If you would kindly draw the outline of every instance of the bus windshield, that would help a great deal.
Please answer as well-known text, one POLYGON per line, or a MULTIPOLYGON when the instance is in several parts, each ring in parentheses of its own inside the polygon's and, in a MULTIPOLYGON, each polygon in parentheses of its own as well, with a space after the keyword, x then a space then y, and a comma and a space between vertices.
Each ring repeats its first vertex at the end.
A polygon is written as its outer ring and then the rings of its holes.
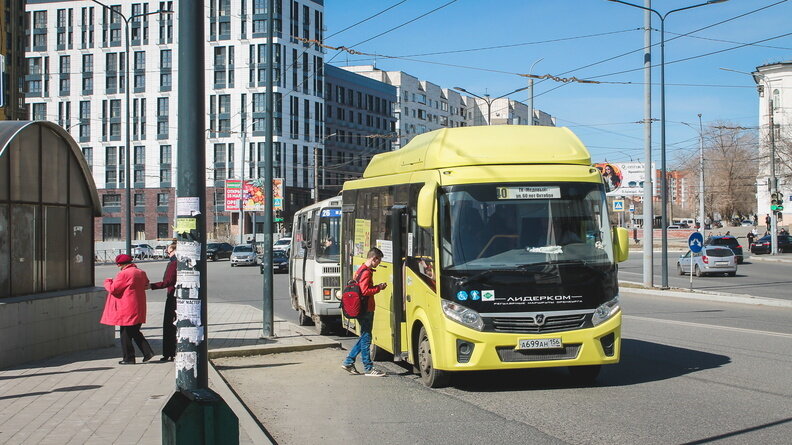
POLYGON ((317 257, 317 261, 338 262, 340 253, 339 246, 339 239, 341 215, 341 209, 337 208, 325 208, 320 211, 319 230, 317 257))
POLYGON ((560 264, 611 265, 614 261, 603 185, 594 183, 555 183, 551 184, 529 183, 516 184, 510 183, 450 186, 442 188, 439 198, 441 267, 446 271, 501 270, 523 269, 532 265, 560 264))

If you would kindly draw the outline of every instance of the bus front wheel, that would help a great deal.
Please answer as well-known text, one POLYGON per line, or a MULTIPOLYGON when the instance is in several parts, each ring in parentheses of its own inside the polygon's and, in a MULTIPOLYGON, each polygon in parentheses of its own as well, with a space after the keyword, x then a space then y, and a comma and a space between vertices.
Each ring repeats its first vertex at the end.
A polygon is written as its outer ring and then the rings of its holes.
POLYGON ((449 377, 447 372, 437 369, 433 366, 433 362, 430 343, 428 337, 425 327, 421 327, 419 335, 418 350, 417 359, 419 372, 424 385, 431 388, 437 388, 445 386, 448 384, 449 377))
POLYGON ((598 376, 601 370, 601 365, 588 365, 584 366, 571 366, 568 368, 569 372, 574 380, 580 383, 592 383, 598 376))
POLYGON ((304 310, 300 309, 298 311, 298 324, 301 326, 309 326, 313 324, 313 323, 312 319, 308 316, 304 310))

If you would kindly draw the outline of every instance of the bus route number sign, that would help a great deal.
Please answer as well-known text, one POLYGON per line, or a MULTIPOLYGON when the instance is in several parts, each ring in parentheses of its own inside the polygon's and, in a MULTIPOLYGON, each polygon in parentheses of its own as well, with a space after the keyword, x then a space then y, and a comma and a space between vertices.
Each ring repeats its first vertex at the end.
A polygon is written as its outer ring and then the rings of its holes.
POLYGON ((560 186, 530 186, 528 187, 497 187, 497 198, 500 199, 560 199, 561 197, 560 186))

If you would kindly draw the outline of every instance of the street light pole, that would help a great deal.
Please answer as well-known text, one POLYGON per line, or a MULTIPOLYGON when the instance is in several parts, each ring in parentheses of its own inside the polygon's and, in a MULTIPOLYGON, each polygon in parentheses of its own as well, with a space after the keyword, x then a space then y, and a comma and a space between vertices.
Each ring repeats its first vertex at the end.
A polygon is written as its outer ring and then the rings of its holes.
POLYGON ((530 88, 530 86, 526 86, 494 98, 490 98, 489 94, 485 94, 484 97, 480 96, 460 87, 453 87, 453 89, 465 93, 482 100, 487 104, 487 125, 491 125, 490 113, 491 111, 491 104, 496 100, 510 95, 530 88))
POLYGON ((703 132, 702 115, 700 112, 698 115, 699 120, 700 146, 700 167, 699 190, 699 216, 700 232, 704 239, 705 231, 705 195, 704 166, 705 168, 704 159, 704 145, 703 132))
POLYGON ((131 184, 133 177, 131 170, 130 154, 131 150, 130 123, 131 119, 130 110, 130 69, 129 60, 130 44, 129 23, 133 20, 144 16, 162 13, 172 13, 172 11, 164 10, 159 10, 151 12, 138 14, 134 14, 128 17, 119 11, 96 0, 91 0, 95 3, 98 4, 113 14, 117 15, 124 21, 125 29, 125 83, 124 81, 126 107, 125 108, 126 119, 125 126, 125 177, 126 199, 126 253, 132 256, 132 249, 131 245, 132 237, 132 225, 131 184))
MULTIPOLYGON (((529 125, 533 126, 534 112, 534 77, 529 77, 529 125)), ((534 66, 539 62, 543 60, 543 58, 540 58, 533 63, 530 68, 528 74, 532 74, 534 66)))
POLYGON ((662 14, 654 9, 618 0, 608 0, 608 1, 625 5, 652 12, 657 15, 661 22, 660 31, 661 40, 660 47, 661 54, 660 67, 660 84, 661 100, 660 107, 661 133, 660 137, 661 147, 661 197, 662 207, 661 211, 662 255, 662 260, 661 285, 662 289, 668 289, 668 235, 667 231, 668 227, 667 215, 668 201, 666 157, 666 124, 665 101, 665 63, 664 48, 665 44, 664 33, 664 27, 665 19, 672 13, 717 3, 721 3, 728 0, 712 0, 702 3, 672 10, 662 14))

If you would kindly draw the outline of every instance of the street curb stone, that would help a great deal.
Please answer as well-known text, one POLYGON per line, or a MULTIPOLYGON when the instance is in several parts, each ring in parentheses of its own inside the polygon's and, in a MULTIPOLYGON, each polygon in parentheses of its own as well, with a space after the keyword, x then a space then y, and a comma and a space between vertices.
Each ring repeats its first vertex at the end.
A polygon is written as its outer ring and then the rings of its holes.
MULTIPOLYGON (((624 287, 620 287, 620 293, 628 294, 632 294, 663 296, 678 298, 743 304, 768 306, 775 307, 792 308, 792 301, 772 298, 752 296, 744 294, 737 294, 719 293, 704 291, 697 291, 665 290, 658 288, 648 289, 644 288, 624 287)), ((620 280, 619 283, 642 286, 641 283, 632 282, 620 280)))
POLYGON ((209 359, 225 358, 230 357, 243 357, 257 355, 303 351, 328 348, 341 348, 340 342, 328 340, 324 341, 317 341, 311 344, 291 345, 257 345, 217 349, 208 351, 208 355, 209 359))

